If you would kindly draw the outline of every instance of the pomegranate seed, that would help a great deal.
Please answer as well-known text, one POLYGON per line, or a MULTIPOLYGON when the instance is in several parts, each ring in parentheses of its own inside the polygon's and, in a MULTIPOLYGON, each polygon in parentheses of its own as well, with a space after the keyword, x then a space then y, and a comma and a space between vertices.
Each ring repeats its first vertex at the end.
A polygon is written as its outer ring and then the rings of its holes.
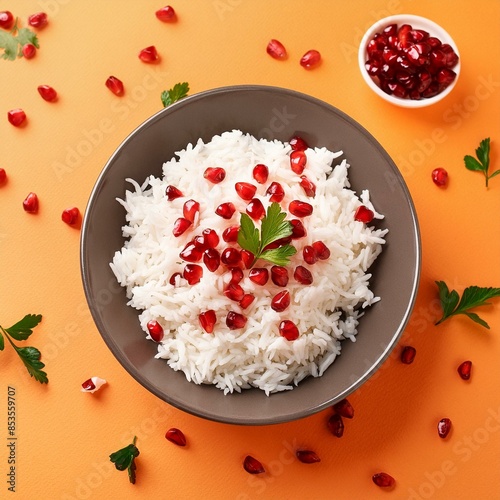
POLYGON ((248 204, 246 208, 246 212, 251 218, 255 220, 259 220, 263 218, 265 215, 265 209, 262 203, 259 199, 255 198, 248 203, 248 204))
POLYGON ((73 208, 68 208, 63 211, 61 217, 64 222, 69 225, 73 225, 77 223, 79 219, 80 213, 78 208, 76 207, 71 207, 73 208))
POLYGON ((22 52, 23 56, 27 59, 32 59, 36 54, 36 46, 31 43, 26 43, 22 48, 22 52))
POLYGON ((310 216, 313 211, 313 206, 308 203, 301 201, 297 200, 293 200, 289 205, 289 212, 297 217, 303 217, 310 216))
POLYGON ((121 80, 114 76, 109 76, 105 83, 105 84, 108 89, 114 94, 117 96, 122 96, 124 93, 124 86, 121 80))
POLYGON ((152 320, 147 323, 147 328, 150 335, 152 339, 156 342, 160 342, 163 340, 164 336, 164 330, 162 326, 155 320, 152 320))
POLYGON ((21 109, 17 108, 12 110, 8 111, 7 116, 8 116, 8 120, 13 126, 18 127, 22 125, 25 121, 26 120, 26 116, 25 112, 21 109))
POLYGON ((245 309, 251 305, 255 299, 255 296, 251 294, 245 294, 241 300, 240 300, 239 304, 242 309, 245 309))
POLYGON ((36 194, 32 192, 30 192, 23 202, 23 206, 24 210, 28 213, 34 214, 38 212, 39 205, 38 198, 36 194))
POLYGON ((140 51, 138 56, 140 60, 146 63, 153 63, 158 61, 159 57, 159 56, 155 47, 156 46, 150 46, 145 48, 140 51))
POLYGON ((178 446, 186 446, 187 441, 183 432, 176 428, 171 428, 165 433, 165 438, 169 441, 177 445, 178 446))
POLYGON ((175 11, 171 6, 167 5, 168 6, 163 7, 155 12, 156 17, 161 21, 164 22, 171 22, 175 21, 176 17, 176 15, 175 11))
POLYGON ((243 182, 236 182, 235 187, 236 191, 240 198, 241 198, 246 201, 250 201, 254 196, 256 192, 257 188, 253 185, 249 183, 243 182))
POLYGON ((227 247, 222 251, 221 256, 221 262, 226 265, 231 266, 235 266, 241 262, 241 253, 238 249, 231 247, 227 247))
POLYGON ((289 278, 288 276, 288 272, 286 268, 282 266, 275 265, 271 267, 271 279, 273 283, 277 286, 283 287, 287 286, 289 278))
POLYGON ((172 233, 174 237, 178 237, 184 233, 192 224, 193 223, 185 218, 178 218, 174 223, 172 231, 172 233))
POLYGON ((275 39, 271 39, 266 48, 268 54, 275 59, 282 60, 286 59, 287 55, 287 51, 282 43, 275 39))
POLYGON ((221 182, 225 179, 226 174, 225 170, 221 167, 209 167, 205 170, 204 174, 204 178, 214 184, 217 184, 221 182))
POLYGON ((236 210, 235 205, 231 202, 227 202, 221 204, 216 208, 215 213, 221 217, 227 220, 231 218, 234 214, 236 210))
POLYGON ((202 235, 197 235, 192 239, 192 243, 200 250, 203 252, 204 251, 207 249, 207 245, 206 245, 204 236, 202 235))
POLYGON ((192 241, 186 244, 186 245, 180 253, 179 256, 184 260, 191 263, 199 262, 202 258, 203 250, 195 245, 192 241))
POLYGON ((330 432, 336 437, 341 438, 343 435, 344 431, 344 427, 343 420, 341 415, 337 413, 336 413, 332 415, 331 415, 327 423, 327 426, 330 432))
POLYGON ((238 284, 231 282, 226 286, 224 290, 224 294, 228 299, 233 300, 238 302, 242 300, 244 297, 245 293, 242 287, 238 284))
POLYGON ((344 398, 340 401, 334 404, 333 406, 333 410, 339 415, 346 418, 352 419, 354 416, 354 409, 348 400, 344 398))
POLYGON ((173 285, 171 286, 176 286, 176 283, 177 277, 182 277, 182 274, 178 272, 174 273, 173 273, 169 280, 169 284, 173 285))
POLYGON ((372 479, 375 484, 380 487, 391 487, 395 485, 395 479, 391 476, 388 474, 384 472, 373 474, 372 479))
POLYGON ((246 456, 243 464, 245 471, 251 474, 260 474, 265 472, 265 470, 260 461, 251 456, 246 456))
POLYGON ((300 220, 296 219, 289 220, 292 225, 292 236, 291 234, 292 239, 298 239, 303 237, 307 235, 306 230, 303 224, 300 220))
POLYGON ((471 375, 472 363, 471 361, 464 361, 464 362, 460 364, 457 370, 460 376, 463 380, 469 380, 471 375))
POLYGON ((298 282, 304 285, 309 285, 313 283, 313 279, 312 275, 308 269, 300 265, 298 266, 297 266, 294 272, 294 279, 298 282))
POLYGON ((182 192, 176 187, 172 185, 168 185, 166 188, 166 194, 168 201, 172 201, 180 197, 184 196, 182 192))
POLYGON ((402 351, 401 354, 401 359, 402 363, 406 364, 410 364, 413 363, 416 354, 416 350, 414 347, 410 346, 405 346, 402 351))
POLYGON ((281 246, 289 244, 292 240, 291 236, 287 237, 281 238, 265 246, 264 249, 265 250, 275 249, 281 247, 281 246))
POLYGON ((191 285, 198 284, 201 279, 203 275, 203 268, 196 264, 187 264, 184 269, 183 274, 183 278, 191 285))
POLYGON ((222 234, 222 237, 225 242, 236 242, 240 227, 239 225, 237 226, 231 226, 225 229, 222 234))
POLYGON ((212 229, 204 229, 202 233, 205 245, 209 248, 216 248, 219 242, 219 237, 216 232, 212 229))
POLYGON ((270 201, 273 202, 280 202, 283 200, 285 193, 283 187, 277 182, 272 182, 271 184, 266 191, 266 195, 270 195, 270 201))
POLYGON ((231 273, 231 278, 230 283, 238 284, 243 278, 244 276, 242 269, 238 267, 233 267, 229 269, 231 273))
POLYGON ((290 304, 290 295, 288 290, 283 290, 285 291, 280 292, 274 296, 271 302, 271 307, 274 311, 278 312, 282 312, 287 309, 290 304))
POLYGON ((439 168, 434 169, 431 174, 433 182, 438 186, 441 187, 447 186, 446 185, 448 181, 448 175, 447 171, 443 168, 441 167, 437 167, 439 168))
POLYGON ((216 314, 214 310, 208 310, 199 314, 199 323, 206 333, 213 333, 214 327, 216 323, 216 314))
POLYGON ((448 418, 444 418, 439 421, 437 426, 438 432, 439 437, 443 439, 447 437, 451 429, 452 423, 450 419, 448 418))
POLYGON ((304 54, 300 60, 300 65, 306 69, 311 69, 317 66, 321 61, 321 54, 316 50, 309 50, 304 54))
POLYGON ((269 272, 267 268, 254 268, 249 271, 249 272, 248 276, 251 281, 257 284, 262 286, 266 284, 269 278, 269 272))
POLYGON ((40 95, 44 100, 49 102, 53 102, 57 100, 57 94, 56 90, 52 87, 48 85, 41 85, 37 87, 37 89, 40 95))
POLYGON ((312 246, 316 252, 318 259, 322 260, 326 260, 330 257, 331 253, 327 246, 321 241, 317 241, 312 243, 312 246))
POLYGON ((357 209, 354 215, 354 219, 357 221, 364 223, 368 223, 372 221, 374 217, 374 212, 363 205, 362 205, 357 208, 357 209))
POLYGON ((36 28, 41 28, 45 27, 48 23, 48 19, 47 14, 43 12, 39 12, 28 17, 28 24, 33 27, 36 28))
POLYGON ((255 260, 255 258, 254 254, 249 251, 245 250, 241 250, 241 258, 244 265, 246 269, 250 269, 252 266, 255 260))
POLYGON ((4 11, 0 12, 0 27, 6 30, 10 30, 12 27, 14 23, 14 18, 13 14, 9 11, 4 11))
POLYGON ((456 77, 456 73, 452 70, 448 68, 443 68, 438 72, 437 77, 437 81, 442 87, 440 88, 445 88, 451 84, 455 79, 456 77))
POLYGON ((247 318, 241 314, 237 313, 233 311, 229 311, 226 318, 226 323, 227 327, 231 330, 239 329, 243 328, 246 324, 247 320, 247 318))
POLYGON ((316 193, 316 185, 309 179, 305 176, 301 176, 301 180, 300 185, 303 189, 305 193, 308 197, 314 197, 316 193))
POLYGON ((266 165, 262 164, 257 164, 253 169, 253 177, 259 184, 263 184, 267 181, 269 173, 268 167, 266 165))
POLYGON ((295 453, 299 461, 303 463, 309 464, 316 463, 321 461, 319 456, 313 451, 309 450, 299 450, 295 453))
POLYGON ((7 178, 6 172, 5 169, 1 168, 0 169, 0 185, 6 182, 7 178))
POLYGON ((296 340, 299 336, 299 331, 296 325, 292 321, 288 320, 283 320, 279 326, 279 331, 280 335, 284 337, 287 340, 291 341, 296 340))
POLYGON ((304 261, 308 264, 312 265, 318 261, 318 256, 314 247, 310 245, 306 245, 303 249, 303 255, 304 261))
POLYGON ((93 393, 100 389, 103 385, 107 383, 107 381, 106 380, 96 376, 95 376, 88 379, 84 382, 81 385, 82 389, 81 390, 82 392, 86 392, 93 393))
POLYGON ((203 261, 208 270, 214 273, 218 268, 220 264, 220 255, 217 249, 209 248, 204 251, 203 256, 203 261))
POLYGON ((194 223, 195 218, 197 213, 199 213, 200 209, 200 204, 196 201, 191 199, 187 201, 186 201, 183 206, 183 212, 184 218, 193 223, 194 223))
POLYGON ((307 143, 304 139, 299 136, 295 136, 290 139, 289 143, 293 151, 305 151, 309 147, 307 143))
POLYGON ((292 171, 299 175, 303 173, 307 162, 307 158, 305 152, 301 150, 295 150, 290 153, 290 164, 292 171))

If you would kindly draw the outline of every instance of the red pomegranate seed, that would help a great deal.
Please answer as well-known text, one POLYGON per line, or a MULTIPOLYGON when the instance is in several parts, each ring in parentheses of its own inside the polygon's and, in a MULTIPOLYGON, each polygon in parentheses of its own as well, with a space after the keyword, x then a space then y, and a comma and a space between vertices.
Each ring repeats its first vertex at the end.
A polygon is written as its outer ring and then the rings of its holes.
POLYGON ((202 233, 205 245, 209 248, 216 248, 219 242, 219 237, 217 233, 212 229, 204 229, 202 233))
POLYGON ((87 392, 95 391, 96 389, 96 387, 92 379, 88 379, 81 384, 83 390, 87 392))
POLYGON ((299 461, 303 463, 308 464, 317 463, 321 461, 319 456, 314 451, 308 450, 299 450, 295 453, 299 461))
POLYGON ((304 139, 299 136, 295 136, 290 139, 289 143, 293 151, 305 151, 309 147, 307 143, 304 139))
POLYGON ((182 192, 176 187, 172 185, 168 185, 166 188, 166 194, 168 201, 171 201, 183 196, 184 196, 182 192))
POLYGON ((172 233, 174 237, 178 237, 184 233, 192 224, 192 222, 185 218, 178 218, 174 223, 172 233))
POLYGON ((1 168, 0 169, 0 185, 6 182, 7 178, 6 172, 5 169, 1 168))
POLYGON ((238 232, 240 228, 239 224, 238 226, 231 226, 225 229, 222 234, 222 237, 225 242, 236 242, 237 240, 238 232))
POLYGON ((188 242, 179 255, 183 260, 192 263, 198 262, 202 259, 203 249, 197 246, 192 242, 188 242))
POLYGON ((187 264, 184 269, 183 274, 183 278, 191 285, 197 284, 201 279, 203 275, 203 268, 196 264, 187 264))
POLYGON ((71 207, 73 208, 68 208, 63 211, 61 217, 62 221, 69 225, 74 225, 78 222, 80 214, 79 209, 76 207, 71 207))
POLYGON ((317 66, 321 61, 321 55, 319 51, 315 50, 309 50, 304 54, 300 60, 300 65, 306 69, 311 69, 317 66))
POLYGON ((156 320, 152 320, 147 323, 147 328, 150 335, 152 339, 156 342, 160 342, 163 340, 164 336, 164 330, 162 326, 156 320))
POLYGON ((140 51, 138 56, 140 60, 146 63, 153 63, 159 60, 159 56, 155 47, 156 46, 150 46, 145 48, 140 51))
POLYGON ((18 127, 22 125, 25 121, 26 120, 26 116, 25 112, 21 109, 19 108, 18 108, 10 110, 7 114, 8 120, 13 126, 18 127))
POLYGON ((253 169, 253 177, 259 184, 263 184, 267 181, 269 173, 268 167, 266 165, 262 164, 257 164, 253 169))
POLYGON ((306 245, 303 249, 303 255, 304 261, 308 264, 312 265, 318 261, 318 256, 314 247, 310 245, 306 245))
POLYGON ((230 283, 238 284, 243 278, 244 276, 242 269, 238 267, 233 267, 229 269, 231 273, 231 278, 230 283))
POLYGON ((469 380, 471 375, 472 363, 471 361, 464 361, 464 362, 460 364, 457 370, 460 376, 463 380, 469 380))
POLYGON ((447 171, 443 168, 441 167, 437 167, 439 168, 434 169, 431 174, 433 182, 438 186, 441 187, 447 186, 446 185, 448 181, 448 175, 447 171))
POLYGON ((247 318, 241 314, 237 313, 233 311, 229 311, 226 318, 226 323, 227 327, 231 330, 239 329, 243 328, 246 324, 247 320, 247 318))
POLYGON ((287 55, 287 51, 282 43, 275 39, 271 39, 267 46, 266 50, 269 55, 275 59, 282 60, 286 59, 287 55))
POLYGON ((290 295, 288 290, 285 290, 275 295, 271 301, 271 308, 277 312, 281 312, 287 309, 290 304, 290 295))
POLYGON ((216 314, 214 310, 208 310, 199 314, 199 322, 201 326, 206 333, 213 333, 214 327, 216 323, 216 314))
POLYGON ((236 210, 235 205, 231 202, 226 202, 221 204, 216 208, 215 213, 221 217, 226 220, 231 219, 234 214, 236 210))
POLYGON ((122 81, 116 77, 115 76, 111 76, 106 80, 105 84, 108 89, 114 94, 117 96, 122 96, 124 93, 124 86, 122 81))
POLYGON ((303 237, 307 235, 306 230, 302 222, 298 219, 293 219, 289 221, 292 225, 292 236, 291 234, 292 239, 298 239, 303 237))
POLYGON ((41 28, 45 27, 48 23, 48 19, 47 14, 43 12, 39 12, 28 17, 28 24, 33 27, 36 28, 41 28))
POLYGON ((448 68, 443 68, 438 72, 437 77, 437 81, 441 86, 441 88, 444 88, 448 86, 454 81, 456 77, 456 73, 452 70, 448 68))
POLYGON ((307 162, 307 158, 305 152, 301 150, 295 150, 290 153, 290 164, 292 171, 299 175, 303 173, 307 162))
POLYGON ((178 272, 174 273, 173 273, 169 280, 169 284, 173 285, 171 286, 176 286, 176 278, 178 277, 182 277, 182 274, 178 272))
POLYGON ((331 253, 327 246, 321 241, 317 241, 312 243, 312 246, 316 252, 318 259, 322 260, 326 260, 330 257, 331 253))
POLYGON ((240 301, 244 298, 245 293, 243 289, 240 285, 236 283, 230 282, 226 287, 224 290, 224 294, 228 299, 239 302, 240 301))
POLYGON ((336 403, 333 405, 333 409, 336 413, 342 417, 348 418, 351 419, 354 417, 354 409, 348 400, 344 398, 340 401, 336 403))
POLYGON ((254 254, 249 251, 245 250, 241 250, 241 258, 244 265, 246 269, 250 269, 252 266, 254 262, 255 258, 254 254))
POLYGON ((416 354, 416 350, 414 347, 410 346, 405 346, 402 351, 401 354, 401 359, 402 363, 406 364, 410 364, 413 363, 416 354))
POLYGON ((290 201, 289 208, 290 213, 298 217, 303 217, 310 216, 313 211, 313 206, 308 203, 302 201, 296 200, 290 201))
POLYGON ((179 446, 186 446, 187 441, 186 440, 184 433, 180 430, 176 428, 171 428, 165 433, 165 438, 169 441, 179 446))
POLYGON ((200 204, 196 201, 191 199, 187 201, 186 201, 183 206, 183 212, 184 218, 193 223, 194 223, 195 218, 197 213, 199 213, 200 209, 200 204))
POLYGON ((344 431, 344 427, 343 420, 341 415, 337 413, 333 413, 335 414, 331 415, 327 423, 327 426, 329 430, 335 437, 340 438, 343 436, 344 431))
POLYGON ((252 304, 255 299, 255 296, 251 294, 248 293, 247 295, 246 293, 240 301, 239 304, 242 309, 246 309, 247 308, 252 304))
POLYGON ((156 17, 161 21, 164 22, 171 22, 175 21, 176 17, 176 15, 175 11, 172 6, 166 5, 168 6, 163 7, 155 12, 156 17))
POLYGON ((285 193, 283 187, 277 182, 272 182, 271 184, 266 191, 266 195, 270 195, 270 201, 273 202, 280 202, 283 200, 285 193))
POLYGON ((251 456, 246 456, 244 460, 243 464, 245 471, 249 473, 250 474, 260 474, 265 472, 265 470, 263 466, 260 461, 251 456))
POLYGON ((372 478, 373 481, 377 486, 386 488, 387 487, 391 487, 395 485, 395 479, 391 476, 388 474, 384 472, 380 472, 373 475, 372 478))
POLYGON ((260 285, 262 286, 266 284, 269 278, 269 272, 267 268, 254 268, 249 271, 249 272, 248 276, 250 280, 256 284, 260 285))
POLYGON ((451 429, 452 423, 450 419, 448 418, 444 418, 439 421, 437 425, 438 433, 439 437, 443 439, 447 437, 451 429))
POLYGON ((41 85, 37 87, 37 89, 39 93, 44 100, 48 102, 55 102, 57 99, 57 94, 56 90, 52 87, 48 85, 41 85))
POLYGON ((217 249, 209 248, 204 251, 203 256, 203 262, 209 271, 214 272, 217 270, 220 265, 220 255, 217 249))
POLYGON ((199 249, 203 252, 204 251, 207 249, 207 245, 206 245, 204 236, 202 235, 197 235, 192 239, 192 243, 199 249))
POLYGON ((241 198, 246 201, 250 201, 254 196, 257 190, 256 186, 252 185, 251 183, 241 182, 237 182, 235 185, 235 189, 240 198, 241 198))
POLYGON ((0 27, 6 30, 10 30, 12 27, 14 23, 14 18, 13 14, 9 11, 4 11, 0 12, 0 27))
POLYGON ((38 198, 36 194, 32 192, 30 192, 23 202, 23 206, 24 210, 28 213, 35 214, 38 212, 39 205, 38 198))
POLYGON ((273 283, 277 286, 283 287, 287 286, 289 278, 288 276, 288 272, 286 268, 282 266, 275 265, 271 267, 271 279, 273 283))
POLYGON ((304 285, 309 285, 313 283, 313 279, 312 275, 308 269, 300 265, 298 266, 297 266, 294 272, 294 279, 298 282, 304 285))
POLYGON ((284 337, 287 340, 291 341, 296 340, 299 336, 299 331, 296 325, 292 321, 288 320, 283 320, 279 325, 279 331, 280 335, 284 337))
POLYGON ((316 185, 309 179, 305 176, 301 176, 300 186, 302 187, 305 193, 308 197, 314 197, 316 193, 316 185))
POLYGON ((217 184, 221 182, 225 179, 226 173, 223 167, 208 167, 204 172, 204 178, 208 180, 210 182, 214 184, 217 184))
POLYGON ((32 43, 28 43, 22 46, 22 53, 25 58, 28 59, 32 59, 36 54, 36 47, 32 43))
POLYGON ((255 220, 259 220, 263 218, 265 215, 265 209, 262 203, 258 198, 253 198, 248 204, 246 208, 246 212, 251 218, 255 220))
POLYGON ((264 250, 276 249, 277 248, 282 247, 281 246, 289 244, 292 240, 291 236, 287 237, 281 238, 269 244, 264 247, 264 250))
POLYGON ((364 223, 368 223, 372 221, 374 217, 374 212, 363 205, 362 205, 357 208, 357 209, 354 215, 354 219, 357 221, 364 223))
POLYGON ((227 247, 222 251, 221 256, 221 262, 228 266, 235 266, 241 262, 241 253, 238 249, 231 247, 227 247))

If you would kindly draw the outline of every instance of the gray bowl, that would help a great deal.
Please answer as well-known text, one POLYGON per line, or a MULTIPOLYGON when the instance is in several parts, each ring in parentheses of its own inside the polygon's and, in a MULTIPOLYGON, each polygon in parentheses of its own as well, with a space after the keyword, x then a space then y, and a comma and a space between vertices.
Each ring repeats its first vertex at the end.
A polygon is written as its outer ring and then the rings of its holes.
POLYGON ((366 381, 382 364, 396 344, 408 320, 416 296, 420 272, 421 256, 418 222, 409 192, 395 164, 377 141, 361 126, 341 111, 317 99, 291 90, 265 86, 235 86, 215 89, 190 96, 160 111, 141 125, 125 139, 106 164, 91 193, 83 222, 81 240, 81 268, 84 290, 95 323, 106 344, 127 372, 148 390, 169 404, 197 416, 226 423, 252 425, 281 423, 304 417, 324 409, 347 396, 366 381), (356 343, 343 341, 342 354, 321 378, 308 378, 291 391, 266 396, 259 388, 225 396, 217 387, 188 383, 183 373, 173 371, 164 360, 155 359, 156 344, 146 340, 138 322, 138 312, 128 306, 124 291, 117 283, 108 264, 124 242, 120 228, 124 225, 124 208, 115 201, 124 195, 129 177, 141 182, 149 175, 161 176, 162 165, 177 151, 200 138, 208 142, 215 134, 238 128, 257 137, 287 141, 294 135, 299 134, 312 146, 323 146, 333 151, 341 149, 351 166, 349 176, 352 188, 359 192, 369 188, 374 206, 386 216, 383 224, 389 231, 384 251, 373 266, 372 289, 382 300, 371 307, 361 320, 356 343))

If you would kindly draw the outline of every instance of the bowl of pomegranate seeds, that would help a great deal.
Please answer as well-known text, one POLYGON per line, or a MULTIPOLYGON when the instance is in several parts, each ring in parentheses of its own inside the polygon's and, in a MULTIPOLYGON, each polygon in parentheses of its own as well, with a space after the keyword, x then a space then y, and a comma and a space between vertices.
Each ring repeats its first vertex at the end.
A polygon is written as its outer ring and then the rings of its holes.
POLYGON ((92 190, 83 221, 81 241, 81 271, 86 298, 99 333, 116 358, 136 381, 167 403, 198 416, 220 422, 248 425, 272 424, 302 418, 333 405, 362 385, 380 366, 397 343, 413 307, 420 273, 420 238, 415 208, 400 172, 380 144, 353 119, 327 103, 292 90, 266 86, 232 86, 207 91, 184 98, 152 116, 125 139, 105 165, 92 190))
POLYGON ((460 73, 460 59, 457 47, 450 35, 440 26, 434 22, 421 16, 401 14, 387 17, 378 21, 369 28, 362 39, 359 47, 358 60, 362 77, 373 91, 388 102, 402 107, 415 108, 428 106, 441 100, 449 94, 455 86, 460 73))

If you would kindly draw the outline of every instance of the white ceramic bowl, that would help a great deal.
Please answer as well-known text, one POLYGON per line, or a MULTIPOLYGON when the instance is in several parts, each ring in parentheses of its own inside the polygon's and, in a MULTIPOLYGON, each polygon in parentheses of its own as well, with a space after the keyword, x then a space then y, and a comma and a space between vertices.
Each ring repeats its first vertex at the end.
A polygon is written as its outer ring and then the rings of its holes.
POLYGON ((360 43, 358 54, 358 61, 361 74, 366 83, 374 92, 385 100, 398 106, 410 108, 420 108, 425 107, 440 101, 452 91, 458 80, 460 72, 461 66, 460 54, 454 41, 450 35, 440 26, 434 22, 426 18, 420 16, 407 14, 400 14, 387 17, 380 20, 375 23, 367 30, 360 43), (383 91, 372 77, 368 73, 365 66, 368 57, 366 49, 368 43, 376 33, 381 31, 390 24, 396 24, 399 26, 403 24, 409 24, 415 29, 422 29, 428 32, 432 36, 439 38, 442 43, 448 43, 459 57, 457 65, 452 68, 457 75, 454 81, 444 90, 433 97, 414 100, 407 98, 402 98, 390 95, 383 91))

